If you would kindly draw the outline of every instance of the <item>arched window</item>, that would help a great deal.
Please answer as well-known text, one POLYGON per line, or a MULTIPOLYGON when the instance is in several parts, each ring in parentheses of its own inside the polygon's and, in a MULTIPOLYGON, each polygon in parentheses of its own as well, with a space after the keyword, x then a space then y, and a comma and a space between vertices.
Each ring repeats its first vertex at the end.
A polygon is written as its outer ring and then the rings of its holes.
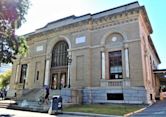
POLYGON ((54 47, 52 53, 52 62, 51 66, 54 67, 63 66, 67 66, 68 64, 68 62, 67 59, 68 61, 67 56, 68 54, 67 49, 69 48, 67 43, 65 42, 67 41, 59 41, 54 47))

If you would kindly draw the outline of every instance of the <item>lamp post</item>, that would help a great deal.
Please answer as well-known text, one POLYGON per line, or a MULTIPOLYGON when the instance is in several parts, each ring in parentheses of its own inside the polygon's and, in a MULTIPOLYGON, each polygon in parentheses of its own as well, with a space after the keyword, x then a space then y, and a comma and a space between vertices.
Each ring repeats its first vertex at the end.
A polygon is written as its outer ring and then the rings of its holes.
POLYGON ((70 68, 72 61, 72 56, 70 55, 68 55, 68 88, 70 88, 70 68))

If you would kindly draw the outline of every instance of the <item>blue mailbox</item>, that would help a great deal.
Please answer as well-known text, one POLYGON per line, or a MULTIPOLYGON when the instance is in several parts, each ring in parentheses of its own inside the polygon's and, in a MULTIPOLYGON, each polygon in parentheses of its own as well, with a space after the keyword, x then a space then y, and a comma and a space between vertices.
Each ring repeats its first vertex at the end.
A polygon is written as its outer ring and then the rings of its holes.
POLYGON ((58 95, 56 95, 52 97, 52 110, 58 112, 58 110, 62 110, 62 97, 58 95))

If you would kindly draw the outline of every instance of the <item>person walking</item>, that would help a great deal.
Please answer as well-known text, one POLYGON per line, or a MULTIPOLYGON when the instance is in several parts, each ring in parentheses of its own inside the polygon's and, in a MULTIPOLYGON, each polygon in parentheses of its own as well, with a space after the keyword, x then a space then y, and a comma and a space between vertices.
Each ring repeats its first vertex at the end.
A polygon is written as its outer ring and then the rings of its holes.
POLYGON ((49 93, 50 95, 49 88, 47 85, 45 88, 45 93, 46 91, 45 96, 45 103, 48 104, 49 98, 49 93))
POLYGON ((6 88, 3 88, 3 92, 2 90, 3 94, 3 96, 5 99, 7 95, 7 91, 6 88))
POLYGON ((3 92, 4 91, 0 90, 0 96, 3 101, 3 92))

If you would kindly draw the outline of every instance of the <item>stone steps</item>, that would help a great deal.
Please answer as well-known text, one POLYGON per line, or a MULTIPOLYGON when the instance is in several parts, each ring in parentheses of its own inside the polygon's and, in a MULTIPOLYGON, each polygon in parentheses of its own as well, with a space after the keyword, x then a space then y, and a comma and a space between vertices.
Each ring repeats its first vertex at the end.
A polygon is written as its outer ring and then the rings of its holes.
MULTIPOLYGON (((41 112, 48 113, 49 107, 50 109, 51 104, 49 105, 45 104, 41 104, 41 105, 37 103, 39 102, 35 101, 27 101, 23 100, 25 101, 18 101, 14 104, 11 105, 11 104, 7 106, 3 107, 6 108, 7 108, 19 110, 31 111, 36 112, 41 112)), ((73 105, 72 103, 62 103, 64 104, 61 106, 66 107, 73 105)))
MULTIPOLYGON (((43 88, 39 89, 36 88, 36 89, 27 90, 23 93, 25 94, 20 97, 16 98, 17 102, 16 100, 17 103, 14 105, 12 105, 8 108, 11 108, 21 110, 33 111, 40 112, 48 112, 48 111, 50 107, 50 105, 43 104, 39 104, 38 101, 40 96, 41 97, 45 91, 43 88)), ((51 90, 50 88, 50 93, 49 98, 51 102, 53 96, 57 95, 61 95, 62 92, 63 94, 62 90, 51 90)), ((72 99, 64 98, 63 98, 63 107, 66 106, 74 105, 70 102, 72 101, 67 101, 72 99)))
MULTIPOLYGON (((17 100, 25 100, 34 101, 38 101, 39 97, 42 97, 40 96, 45 95, 45 89, 41 88, 40 89, 38 88, 34 89, 32 89, 28 91, 20 97, 17 98, 17 100)), ((50 99, 51 99, 53 95, 60 95, 60 90, 51 90, 50 88, 50 96, 49 94, 50 99)))
POLYGON ((22 110, 30 111, 37 112, 41 112, 48 113, 48 111, 51 105, 43 104, 39 105, 41 104, 37 104, 39 103, 35 101, 27 101, 27 103, 26 105, 24 100, 23 104, 24 103, 23 105, 22 102, 17 102, 17 104, 15 105, 10 106, 9 108, 13 109, 22 110))
POLYGON ((11 104, 6 103, 0 103, 0 108, 6 108, 11 104))
POLYGON ((38 88, 30 90, 26 92, 24 92, 26 93, 21 95, 23 96, 19 97, 19 100, 29 100, 33 101, 37 100, 38 95, 41 94, 41 90, 43 89, 39 89, 38 88))
POLYGON ((0 108, 7 108, 12 105, 17 103, 15 101, 7 100, 0 100, 0 108))

